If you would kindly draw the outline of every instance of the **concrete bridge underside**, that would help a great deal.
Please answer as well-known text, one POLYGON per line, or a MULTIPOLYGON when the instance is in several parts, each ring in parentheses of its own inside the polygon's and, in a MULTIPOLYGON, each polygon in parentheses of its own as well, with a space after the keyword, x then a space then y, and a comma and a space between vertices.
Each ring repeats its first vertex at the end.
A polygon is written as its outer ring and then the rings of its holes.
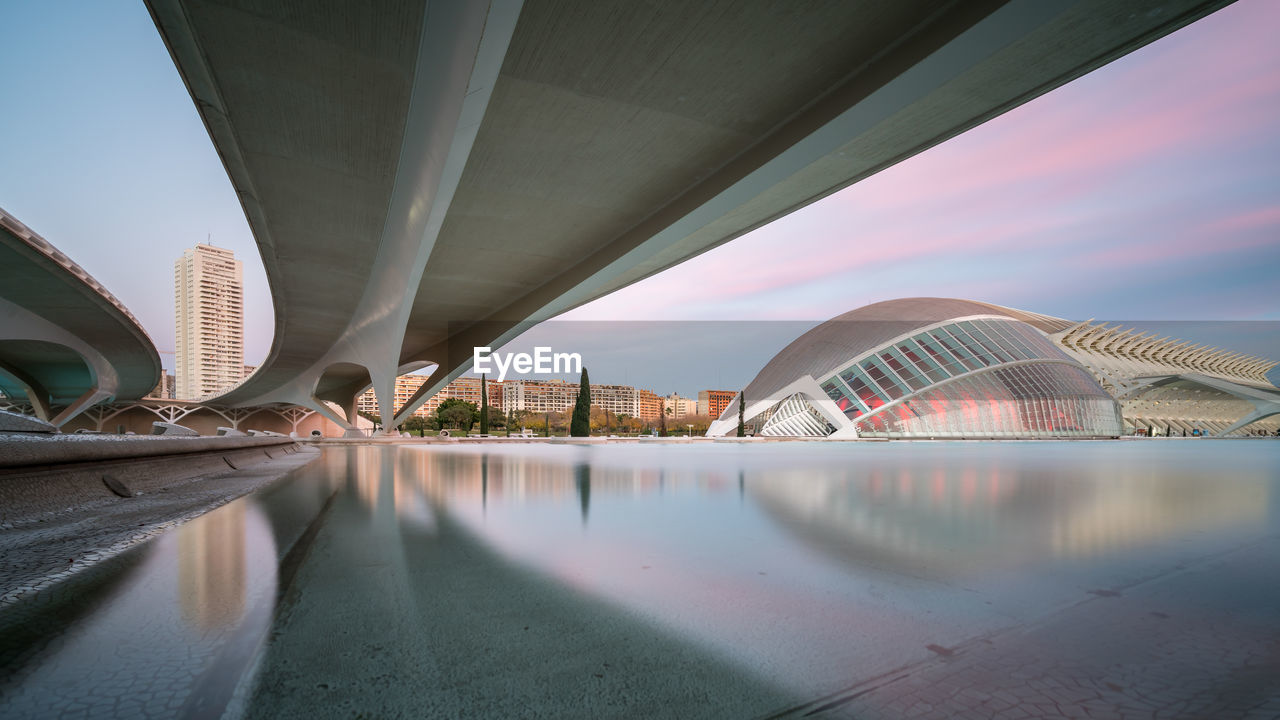
POLYGON ((217 400, 229 405, 303 404, 340 423, 354 419, 354 398, 372 384, 385 426, 391 427, 467 368, 475 345, 500 346, 530 326, 708 250, 990 119, 1228 4, 1225 0, 849 1, 711 3, 530 0, 356 3, 328 0, 299 8, 265 0, 148 0, 149 7, 229 173, 261 250, 275 303, 276 333, 268 358, 252 377, 217 400), (432 363, 439 368, 406 407, 392 408, 395 376, 432 363), (347 409, 345 419, 330 411, 323 400, 347 409))
POLYGON ((5 211, 0 209, 0 398, 16 398, 30 405, 34 417, 58 429, 101 401, 133 401, 153 389, 160 378, 161 364, 158 352, 135 317, 103 286, 49 242, 5 211))

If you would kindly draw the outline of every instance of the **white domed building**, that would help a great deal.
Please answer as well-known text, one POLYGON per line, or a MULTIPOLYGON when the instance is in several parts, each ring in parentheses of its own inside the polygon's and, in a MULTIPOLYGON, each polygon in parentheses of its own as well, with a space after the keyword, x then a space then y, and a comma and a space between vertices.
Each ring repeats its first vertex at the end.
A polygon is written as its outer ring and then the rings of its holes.
MULTIPOLYGON (((1120 406, 1085 365, 1069 355, 1048 336, 1075 327, 1073 322, 975 301, 935 298, 909 298, 876 303, 845 313, 808 331, 777 354, 745 389, 745 421, 749 433, 766 436, 851 438, 856 437, 920 438, 1092 438, 1120 436, 1124 430, 1120 406)), ((708 436, 732 435, 736 431, 739 405, 736 399, 708 429, 708 436)))

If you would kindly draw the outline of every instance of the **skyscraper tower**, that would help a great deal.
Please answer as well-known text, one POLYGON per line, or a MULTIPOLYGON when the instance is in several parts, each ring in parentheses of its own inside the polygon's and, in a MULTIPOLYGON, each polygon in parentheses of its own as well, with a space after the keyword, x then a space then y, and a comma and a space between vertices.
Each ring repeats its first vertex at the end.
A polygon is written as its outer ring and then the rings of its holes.
POLYGON ((244 379, 242 265, 229 250, 206 244, 199 244, 184 253, 175 263, 176 350, 175 369, 177 399, 200 399, 229 388, 244 379))

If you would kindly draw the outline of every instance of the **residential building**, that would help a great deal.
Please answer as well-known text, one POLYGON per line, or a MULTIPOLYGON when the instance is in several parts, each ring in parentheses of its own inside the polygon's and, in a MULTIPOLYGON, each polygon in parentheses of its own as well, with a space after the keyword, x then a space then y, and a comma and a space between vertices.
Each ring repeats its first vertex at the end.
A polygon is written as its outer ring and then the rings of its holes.
MULTIPOLYGON (((452 398, 460 399, 475 404, 478 408, 481 404, 481 378, 473 376, 461 376, 452 381, 427 401, 421 408, 428 411, 434 411, 444 400, 452 398)), ((494 380, 488 380, 488 404, 493 407, 504 409, 504 385, 494 380)))
POLYGON ((185 252, 175 263, 176 350, 175 367, 175 393, 178 399, 201 399, 229 389, 244 380, 242 266, 230 250, 206 244, 199 244, 185 252))
POLYGON ((175 399, 175 376, 165 371, 162 371, 160 380, 157 385, 146 397, 164 399, 175 399))
MULTIPOLYGON (((415 410, 413 416, 426 417, 435 411, 445 399, 456 398, 473 403, 480 407, 480 377, 462 376, 451 382, 415 410)), ((395 393, 395 409, 403 407, 425 382, 429 379, 429 375, 404 375, 397 378, 395 393)), ((369 389, 358 399, 358 411, 378 414, 376 398, 373 390, 369 389)), ((503 408, 503 384, 491 379, 488 384, 490 406, 503 408)))
MULTIPOLYGON (((509 412, 515 410, 534 413, 565 412, 571 411, 575 404, 580 385, 575 382, 560 380, 540 380, 520 379, 505 381, 503 391, 504 409, 509 412)), ((591 384, 592 406, 600 408, 616 415, 625 415, 646 420, 656 420, 661 412, 661 398, 650 391, 623 385, 591 384)))
POLYGON ((663 398, 648 390, 637 390, 638 418, 648 422, 657 421, 660 417, 663 411, 663 398))
POLYGON ((504 412, 521 411, 536 413, 564 412, 573 409, 579 389, 579 383, 556 379, 546 380, 519 379, 505 381, 503 390, 504 412))
POLYGON ((668 419, 677 419, 698 414, 697 399, 681 397, 678 393, 673 393, 663 398, 663 408, 667 413, 668 419))
POLYGON ((593 407, 599 407, 615 416, 624 415, 631 417, 640 417, 639 391, 632 386, 591 384, 591 398, 593 407))
MULTIPOLYGON (((394 397, 395 409, 402 408, 430 376, 409 374, 397 377, 394 397)), ((379 411, 375 394, 371 387, 361 395, 357 402, 357 411, 371 414, 377 416, 379 411)), ((426 417, 430 411, 425 405, 414 412, 414 416, 426 417)))
POLYGON ((697 404, 697 414, 717 418, 721 415, 730 402, 737 396, 737 392, 724 390, 704 390, 699 392, 697 404))

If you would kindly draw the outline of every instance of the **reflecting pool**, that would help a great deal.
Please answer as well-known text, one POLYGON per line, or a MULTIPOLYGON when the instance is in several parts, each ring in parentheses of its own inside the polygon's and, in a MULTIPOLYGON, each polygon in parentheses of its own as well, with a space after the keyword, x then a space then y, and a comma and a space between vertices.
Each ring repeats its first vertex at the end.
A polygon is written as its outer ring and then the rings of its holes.
POLYGON ((1168 440, 1113 442, 391 445, 331 447, 288 480, 208 514, 0 615, 0 715, 194 717, 611 717, 902 716, 1145 715, 1164 709, 1187 716, 1276 717, 1280 712, 1280 443, 1264 440, 1168 440))

